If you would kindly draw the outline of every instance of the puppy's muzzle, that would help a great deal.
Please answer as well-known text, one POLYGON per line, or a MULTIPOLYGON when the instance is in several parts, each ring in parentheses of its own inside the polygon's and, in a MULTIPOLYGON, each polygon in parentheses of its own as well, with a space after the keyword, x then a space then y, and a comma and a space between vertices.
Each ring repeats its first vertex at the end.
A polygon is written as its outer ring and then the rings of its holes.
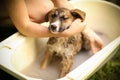
POLYGON ((49 24, 49 31, 52 33, 57 34, 58 32, 58 28, 55 24, 51 24, 50 26, 49 24))
POLYGON ((49 27, 50 32, 55 34, 61 32, 62 32, 66 29, 64 27, 60 27, 54 24, 51 24, 49 27))
POLYGON ((57 28, 57 26, 53 24, 49 26, 50 30, 55 31, 57 28))

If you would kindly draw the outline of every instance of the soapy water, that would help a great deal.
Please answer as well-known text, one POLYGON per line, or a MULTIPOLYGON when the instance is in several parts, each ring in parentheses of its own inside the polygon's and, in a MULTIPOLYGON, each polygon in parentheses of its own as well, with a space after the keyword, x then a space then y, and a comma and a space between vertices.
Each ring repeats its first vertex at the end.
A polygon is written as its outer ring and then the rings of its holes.
MULTIPOLYGON (((38 54, 38 55, 34 61, 34 62, 30 64, 32 65, 30 65, 21 71, 21 73, 22 73, 27 76, 34 78, 36 78, 46 80, 55 80, 57 79, 60 72, 60 66, 59 68, 60 64, 60 59, 57 57, 55 57, 55 59, 51 61, 49 65, 48 65, 46 69, 42 70, 41 68, 40 70, 41 59, 42 61, 44 54, 43 56, 44 52, 43 50, 43 53, 38 54)), ((72 67, 71 68, 72 71, 74 69, 81 64, 93 55, 94 54, 90 51, 81 51, 76 55, 75 55, 72 67)), ((102 33, 97 31, 96 34, 97 32, 98 36, 100 36, 104 43, 104 47, 105 46, 111 42, 111 39, 106 35, 102 33)))

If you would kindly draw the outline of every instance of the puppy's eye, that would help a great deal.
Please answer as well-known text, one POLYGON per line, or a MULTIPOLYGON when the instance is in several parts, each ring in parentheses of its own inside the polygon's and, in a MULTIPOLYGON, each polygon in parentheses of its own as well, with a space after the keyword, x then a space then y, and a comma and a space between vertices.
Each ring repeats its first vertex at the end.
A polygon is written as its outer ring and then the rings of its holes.
POLYGON ((69 17, 64 15, 65 16, 60 17, 64 20, 65 20, 69 18, 69 17))
POLYGON ((55 12, 51 14, 52 19, 53 18, 57 17, 58 13, 58 11, 55 11, 55 12))
POLYGON ((50 16, 53 18, 55 18, 57 15, 55 13, 50 16))

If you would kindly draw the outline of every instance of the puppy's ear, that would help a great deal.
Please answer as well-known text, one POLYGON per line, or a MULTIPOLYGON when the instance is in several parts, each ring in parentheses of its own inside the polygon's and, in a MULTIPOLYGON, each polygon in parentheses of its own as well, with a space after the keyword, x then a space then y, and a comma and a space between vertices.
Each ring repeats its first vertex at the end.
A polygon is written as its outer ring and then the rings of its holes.
POLYGON ((48 22, 49 20, 49 15, 51 12, 50 10, 45 16, 45 21, 48 22))
POLYGON ((55 8, 51 10, 47 13, 45 17, 45 21, 48 22, 49 21, 49 17, 51 13, 55 11, 57 8, 55 6, 55 8))
POLYGON ((76 18, 80 18, 83 23, 84 19, 85 21, 86 13, 78 9, 73 9, 75 10, 71 10, 72 15, 76 18))

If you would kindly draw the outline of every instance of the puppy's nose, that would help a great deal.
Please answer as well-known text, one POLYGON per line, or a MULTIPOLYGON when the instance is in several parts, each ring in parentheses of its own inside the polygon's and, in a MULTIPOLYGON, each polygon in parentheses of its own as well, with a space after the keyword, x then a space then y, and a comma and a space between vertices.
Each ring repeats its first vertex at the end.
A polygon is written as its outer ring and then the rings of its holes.
POLYGON ((57 26, 53 24, 53 25, 50 26, 52 30, 56 30, 57 26))

